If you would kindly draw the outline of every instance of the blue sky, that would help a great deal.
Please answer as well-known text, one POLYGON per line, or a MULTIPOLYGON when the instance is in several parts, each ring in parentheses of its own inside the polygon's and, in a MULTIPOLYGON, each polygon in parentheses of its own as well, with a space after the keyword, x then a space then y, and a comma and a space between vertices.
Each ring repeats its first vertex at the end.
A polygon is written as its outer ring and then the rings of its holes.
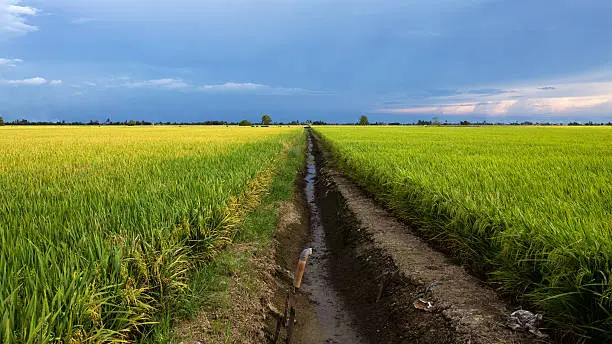
POLYGON ((356 121, 361 113, 367 114, 371 121, 408 122, 435 117, 452 122, 465 119, 494 121, 531 120, 566 121, 611 121, 612 113, 612 2, 605 0, 574 1, 416 0, 264 0, 0 0, 0 113, 7 120, 22 118, 33 120, 145 119, 154 121, 257 120, 266 112, 278 121, 303 120, 356 121))

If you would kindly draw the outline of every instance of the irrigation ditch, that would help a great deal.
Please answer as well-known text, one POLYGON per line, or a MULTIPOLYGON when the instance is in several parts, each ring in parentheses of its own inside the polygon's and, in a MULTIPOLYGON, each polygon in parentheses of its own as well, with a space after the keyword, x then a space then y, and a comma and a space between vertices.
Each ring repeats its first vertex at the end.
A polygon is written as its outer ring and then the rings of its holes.
POLYGON ((531 333, 511 330, 507 325, 508 309, 502 299, 491 289, 416 236, 410 226, 396 219, 335 168, 331 157, 313 133, 309 131, 307 164, 303 178, 297 183, 294 201, 283 203, 279 210, 278 231, 276 235, 276 281, 270 307, 271 317, 267 317, 266 325, 269 342, 282 343, 453 343, 539 343, 547 340, 531 333), (301 251, 307 247, 313 247, 313 253, 308 261, 301 288, 295 289, 293 285, 295 268, 301 251), (287 313, 292 306, 295 311, 295 320, 289 324, 287 313))

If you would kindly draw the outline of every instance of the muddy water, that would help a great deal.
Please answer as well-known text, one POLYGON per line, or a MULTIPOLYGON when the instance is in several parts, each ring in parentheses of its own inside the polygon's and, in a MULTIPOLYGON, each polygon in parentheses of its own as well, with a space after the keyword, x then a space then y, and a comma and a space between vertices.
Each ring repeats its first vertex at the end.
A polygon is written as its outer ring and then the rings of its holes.
POLYGON ((315 193, 315 185, 317 177, 317 168, 315 158, 313 154, 313 142, 309 134, 308 142, 307 173, 305 179, 305 192, 310 212, 310 222, 311 238, 310 245, 313 249, 313 254, 309 259, 303 282, 302 289, 307 293, 316 310, 320 322, 326 331, 325 337, 329 338, 324 343, 368 343, 366 339, 358 333, 357 328, 339 292, 335 290, 331 281, 330 270, 330 253, 326 243, 325 230, 322 224, 320 212, 316 202, 315 193))

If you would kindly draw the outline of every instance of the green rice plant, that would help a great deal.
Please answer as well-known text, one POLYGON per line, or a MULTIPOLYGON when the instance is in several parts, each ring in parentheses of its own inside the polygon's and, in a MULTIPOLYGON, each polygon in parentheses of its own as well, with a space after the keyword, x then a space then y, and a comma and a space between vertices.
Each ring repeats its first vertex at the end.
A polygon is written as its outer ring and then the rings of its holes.
POLYGON ((492 283, 521 304, 527 303, 544 313, 546 319, 563 335, 570 335, 579 340, 612 341, 612 189, 612 129, 608 127, 441 127, 316 127, 315 131, 336 157, 339 167, 398 215, 415 224, 423 236, 435 242, 476 273, 486 275, 492 283))
POLYGON ((296 128, 153 127, 2 127, 0 133, 0 233, 0 343, 65 343, 132 342, 150 332, 155 314, 169 308, 188 285, 188 271, 210 259, 232 239, 238 222, 255 203, 268 186, 270 173, 283 163, 286 151, 303 141, 303 129, 296 128))

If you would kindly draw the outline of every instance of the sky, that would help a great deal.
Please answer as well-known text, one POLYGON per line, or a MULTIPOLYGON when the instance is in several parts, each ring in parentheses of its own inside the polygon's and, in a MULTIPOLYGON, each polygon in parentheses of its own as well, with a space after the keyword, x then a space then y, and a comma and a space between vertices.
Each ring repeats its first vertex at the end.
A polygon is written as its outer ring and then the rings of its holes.
POLYGON ((258 120, 267 112, 275 121, 322 120, 329 122, 356 122, 363 113, 372 121, 407 123, 437 117, 442 121, 455 122, 462 120, 497 122, 524 121, 612 121, 612 1, 601 0, 255 0, 0 0, 0 114, 5 120, 26 119, 33 121, 145 120, 152 121, 258 120))

